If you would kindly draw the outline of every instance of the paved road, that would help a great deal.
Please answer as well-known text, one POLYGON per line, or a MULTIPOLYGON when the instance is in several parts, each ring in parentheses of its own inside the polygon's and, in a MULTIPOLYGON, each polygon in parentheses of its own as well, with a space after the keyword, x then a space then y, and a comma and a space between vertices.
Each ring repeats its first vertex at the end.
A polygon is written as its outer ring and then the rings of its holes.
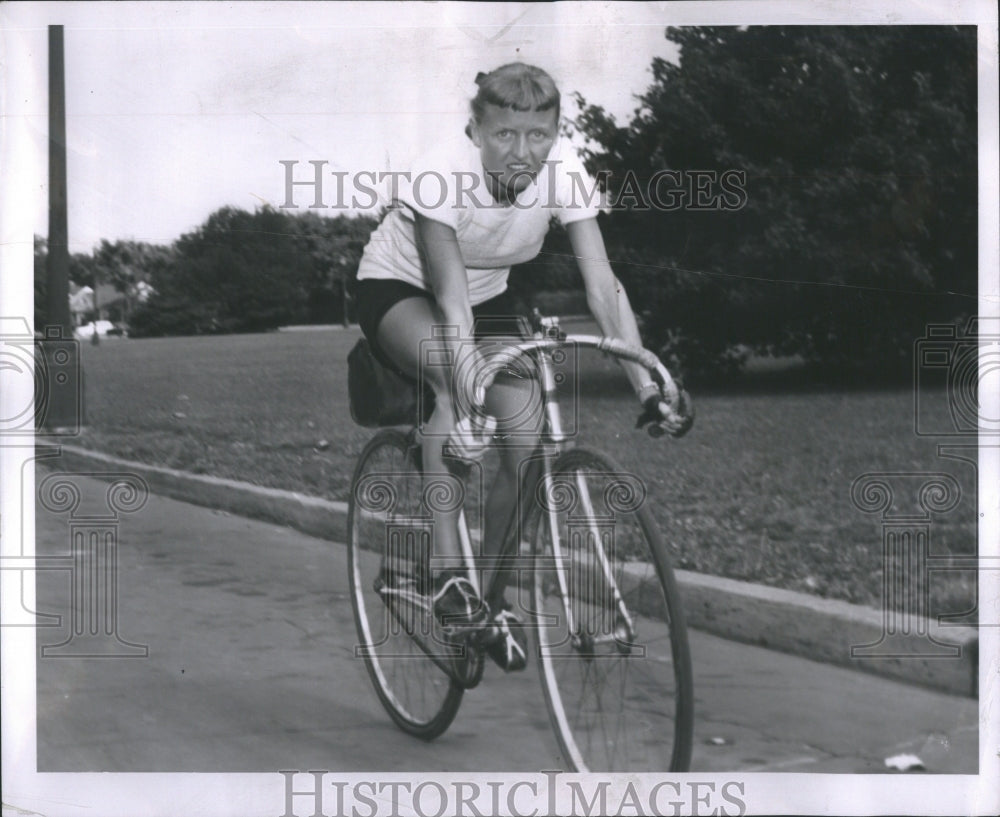
MULTIPOLYGON (((286 768, 350 771, 531 771, 566 768, 553 739, 534 670, 504 678, 492 665, 482 686, 469 694, 449 732, 430 745, 408 738, 392 726, 371 691, 364 668, 352 655, 355 639, 342 546, 282 528, 151 495, 140 511, 122 516, 119 532, 118 634, 125 641, 148 646, 147 657, 94 659, 46 655, 37 661, 39 771, 156 771, 271 772, 286 768)), ((920 755, 930 771, 976 773, 978 761, 976 702, 693 632, 697 721, 693 770, 726 771, 883 772, 886 756, 909 751, 920 755)), ((39 647, 66 642, 70 633, 70 576, 65 559, 56 559, 37 579, 38 611, 62 615, 61 625, 38 630, 39 647)), ((36 520, 38 554, 69 554, 70 514, 38 507, 36 520)), ((107 513, 105 484, 74 476, 84 496, 74 522, 87 513, 107 513)), ((61 649, 72 651, 85 642, 77 638, 61 649)))

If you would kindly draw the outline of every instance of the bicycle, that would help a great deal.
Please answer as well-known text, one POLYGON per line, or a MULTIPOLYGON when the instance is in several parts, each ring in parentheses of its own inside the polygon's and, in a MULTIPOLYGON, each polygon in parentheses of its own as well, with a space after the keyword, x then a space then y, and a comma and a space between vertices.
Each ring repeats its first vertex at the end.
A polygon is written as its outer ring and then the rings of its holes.
MULTIPOLYGON (((433 521, 428 510, 436 504, 458 510, 463 566, 491 610, 497 609, 511 575, 516 577, 517 604, 536 647, 528 652, 539 665, 546 705, 562 752, 574 771, 685 771, 690 764, 693 724, 693 682, 686 630, 678 591, 664 541, 646 503, 643 483, 602 453, 581 446, 562 450, 566 440, 557 399, 553 359, 566 347, 595 349, 644 365, 665 392, 678 390, 654 353, 599 336, 562 334, 557 319, 542 319, 536 312, 534 336, 499 354, 498 367, 525 358, 534 362, 543 394, 544 427, 540 443, 523 474, 518 504, 510 516, 500 556, 491 560, 473 554, 474 540, 465 516, 468 493, 477 491, 473 468, 446 478, 422 478, 417 430, 380 429, 361 452, 354 474, 348 514, 350 587, 359 641, 355 654, 362 657, 382 706, 401 730, 428 741, 442 734, 455 718, 465 691, 481 683, 488 628, 458 637, 443 630, 428 609, 398 600, 387 600, 375 590, 375 579, 388 563, 417 575, 429 576, 433 521), (530 597, 525 604, 521 576, 530 577, 530 597)), ((451 568, 442 557, 434 557, 434 565, 451 568)), ((656 437, 664 430, 651 424, 647 430, 656 437)))

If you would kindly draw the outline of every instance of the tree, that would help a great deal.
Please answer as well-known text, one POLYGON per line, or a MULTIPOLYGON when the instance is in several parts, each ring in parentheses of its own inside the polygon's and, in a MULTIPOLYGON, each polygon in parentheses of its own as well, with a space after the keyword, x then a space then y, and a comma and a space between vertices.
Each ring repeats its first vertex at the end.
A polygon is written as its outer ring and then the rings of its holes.
POLYGON ((95 290, 97 284, 109 285, 124 297, 123 320, 128 323, 138 300, 137 284, 148 283, 160 270, 171 262, 172 251, 170 247, 131 240, 119 240, 112 242, 103 239, 94 253, 92 261, 94 284, 95 290))
POLYGON ((643 319, 647 344, 680 357, 696 368, 717 366, 742 348, 767 353, 797 353, 828 364, 899 364, 928 322, 952 319, 975 310, 977 271, 976 33, 974 27, 776 27, 667 29, 666 38, 680 47, 679 64, 653 60, 653 81, 627 127, 581 97, 576 126, 592 143, 584 158, 590 171, 609 171, 608 192, 616 208, 604 225, 609 251, 643 319), (734 170, 727 195, 723 173, 734 170))
POLYGON ((544 291, 576 291, 582 293, 583 285, 578 266, 565 228, 558 226, 553 226, 546 235, 542 248, 537 257, 527 262, 513 267, 508 282, 508 290, 519 298, 526 305, 532 305, 537 294, 544 291))
POLYGON ((202 331, 246 332, 267 330, 297 319, 304 301, 309 272, 310 259, 300 246, 285 214, 270 207, 264 207, 252 213, 227 206, 210 215, 204 225, 176 241, 177 259, 170 275, 163 284, 161 297, 179 302, 190 301, 200 314, 210 316, 209 324, 202 331))
POLYGON ((308 322, 323 323, 339 321, 344 317, 344 297, 352 293, 357 271, 364 248, 377 224, 376 220, 367 216, 350 217, 342 214, 333 218, 323 217, 311 211, 290 216, 291 223, 299 236, 301 244, 311 259, 307 314, 308 322))
POLYGON ((312 213, 294 215, 267 206, 251 212, 227 206, 211 214, 203 225, 177 239, 168 258, 159 260, 150 279, 156 293, 133 315, 132 328, 134 335, 186 334, 266 331, 291 322, 328 322, 340 319, 343 309, 344 282, 353 275, 374 223, 370 218, 324 218, 312 213))

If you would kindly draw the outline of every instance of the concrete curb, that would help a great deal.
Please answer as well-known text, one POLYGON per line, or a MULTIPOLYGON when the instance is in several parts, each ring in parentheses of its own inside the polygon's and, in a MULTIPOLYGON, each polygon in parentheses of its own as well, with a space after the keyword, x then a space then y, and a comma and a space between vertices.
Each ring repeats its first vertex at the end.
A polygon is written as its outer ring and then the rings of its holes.
MULTIPOLYGON (((976 696, 978 675, 978 632, 966 625, 945 627, 926 619, 905 619, 902 634, 889 635, 893 622, 887 622, 880 610, 748 582, 676 570, 685 615, 691 627, 737 641, 754 644, 959 695, 976 696)), ((344 542, 348 503, 330 501, 307 495, 129 461, 74 446, 56 445, 61 455, 39 461, 44 467, 101 478, 112 473, 128 472, 144 479, 153 493, 291 527, 317 537, 344 542)))

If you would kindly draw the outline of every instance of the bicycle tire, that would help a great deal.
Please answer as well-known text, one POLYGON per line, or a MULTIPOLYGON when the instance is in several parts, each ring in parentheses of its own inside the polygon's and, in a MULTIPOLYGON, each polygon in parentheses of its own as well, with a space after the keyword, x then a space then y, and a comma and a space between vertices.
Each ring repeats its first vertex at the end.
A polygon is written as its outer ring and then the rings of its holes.
POLYGON ((423 740, 434 740, 450 726, 460 706, 464 689, 441 670, 409 633, 410 626, 431 632, 432 622, 420 619, 420 611, 393 612, 373 587, 391 542, 399 543, 398 533, 411 542, 421 535, 421 473, 411 438, 396 429, 384 429, 377 432, 362 451, 354 473, 348 511, 348 565, 351 599, 359 642, 354 651, 363 660, 379 700, 395 724, 404 731, 423 740))
POLYGON ((678 590, 664 541, 646 504, 643 484, 602 453, 579 447, 565 452, 554 462, 548 498, 541 486, 527 528, 536 555, 532 584, 539 670, 547 707, 565 761, 577 772, 680 772, 689 769, 692 747, 693 717, 693 682, 687 634, 678 590), (560 536, 565 593, 554 566, 551 526, 554 516, 560 536), (595 541, 602 543, 608 567, 603 569, 595 541), (631 629, 617 602, 615 587, 629 614, 631 629), (589 513, 578 508, 590 501, 589 513))

